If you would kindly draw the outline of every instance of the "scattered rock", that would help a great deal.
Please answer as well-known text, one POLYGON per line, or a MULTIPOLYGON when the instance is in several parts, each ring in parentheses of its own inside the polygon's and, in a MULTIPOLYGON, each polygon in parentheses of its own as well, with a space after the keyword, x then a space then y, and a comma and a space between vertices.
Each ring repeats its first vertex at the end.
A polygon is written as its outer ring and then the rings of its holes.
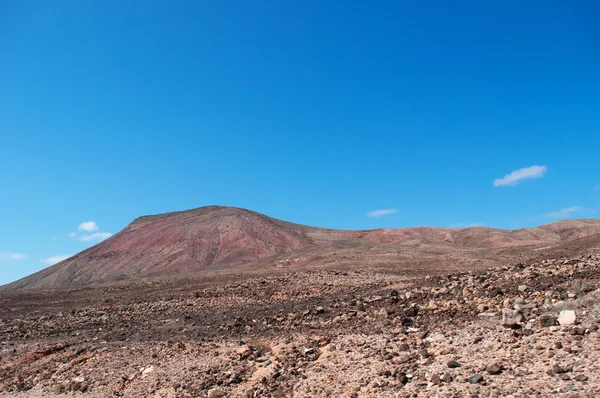
POLYGON ((564 310, 562 311, 561 311, 558 317, 558 323, 563 326, 568 325, 574 325, 576 322, 576 316, 575 311, 571 310, 564 310))
POLYGON ((155 369, 154 366, 150 366, 144 369, 143 369, 141 373, 144 377, 154 372, 155 369))
POLYGON ((495 375, 500 374, 503 370, 504 369, 502 365, 501 364, 497 362, 493 362, 493 363, 488 364, 486 368, 487 373, 491 375, 495 375))
POLYGON ((440 375, 440 379, 442 382, 449 383, 453 381, 454 380, 453 376, 449 373, 445 372, 440 375))
POLYGON ((399 372, 396 377, 400 383, 404 385, 408 383, 409 382, 409 378, 408 378, 406 373, 402 372, 399 372))
POLYGON ((520 311, 508 309, 509 308, 503 308, 502 313, 502 325, 509 328, 515 329, 520 327, 520 323, 523 322, 523 315, 520 311))
POLYGON ((564 367, 557 364, 554 364, 549 374, 563 374, 568 372, 572 370, 572 368, 564 367))
POLYGON ((539 322, 542 327, 550 327, 555 325, 556 323, 556 316, 555 316, 551 314, 543 314, 538 318, 539 322))
POLYGON ((477 373, 468 378, 467 381, 471 384, 478 384, 484 381, 484 379, 482 375, 477 373))
POLYGON ((75 383, 83 383, 85 381, 85 377, 83 376, 78 376, 80 377, 76 377, 72 379, 72 382, 75 383))

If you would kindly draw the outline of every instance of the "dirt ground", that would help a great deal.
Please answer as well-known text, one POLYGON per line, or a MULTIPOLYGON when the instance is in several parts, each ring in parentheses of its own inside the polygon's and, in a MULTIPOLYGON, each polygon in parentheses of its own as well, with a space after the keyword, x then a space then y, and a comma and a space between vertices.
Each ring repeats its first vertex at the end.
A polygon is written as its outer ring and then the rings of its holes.
POLYGON ((577 250, 565 257, 539 258, 494 269, 431 275, 386 269, 282 269, 265 272, 224 273, 184 279, 154 280, 89 288, 5 293, 0 296, 0 396, 38 396, 59 395, 101 397, 487 397, 600 397, 600 252, 596 249, 577 250), (573 324, 558 324, 559 313, 573 309, 576 319, 573 324))

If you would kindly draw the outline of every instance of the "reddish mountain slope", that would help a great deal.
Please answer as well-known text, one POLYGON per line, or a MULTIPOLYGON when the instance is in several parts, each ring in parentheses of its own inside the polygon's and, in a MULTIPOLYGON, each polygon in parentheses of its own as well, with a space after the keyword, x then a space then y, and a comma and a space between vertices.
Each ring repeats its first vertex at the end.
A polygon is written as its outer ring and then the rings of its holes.
POLYGON ((304 266, 336 263, 345 258, 348 263, 366 266, 383 262, 389 264, 416 259, 422 262, 432 259, 442 265, 452 262, 490 264, 490 259, 505 260, 498 256, 499 248, 548 247, 600 233, 600 220, 573 220, 554 223, 537 228, 511 231, 480 227, 463 229, 450 229, 427 227, 400 229, 382 229, 363 231, 344 231, 309 227, 277 220, 252 211, 235 208, 211 206, 192 210, 139 218, 113 237, 60 263, 8 285, 2 286, 0 290, 43 288, 96 283, 155 276, 179 276, 201 271, 227 268, 253 263, 261 267, 275 262, 279 264, 304 259, 296 264, 304 266))
POLYGON ((238 265, 308 246, 313 244, 309 238, 294 229, 294 225, 270 218, 251 211, 232 208, 211 206, 193 210, 138 218, 118 234, 60 263, 8 285, 11 288, 29 288, 111 281, 147 276, 184 274, 205 269, 238 265))

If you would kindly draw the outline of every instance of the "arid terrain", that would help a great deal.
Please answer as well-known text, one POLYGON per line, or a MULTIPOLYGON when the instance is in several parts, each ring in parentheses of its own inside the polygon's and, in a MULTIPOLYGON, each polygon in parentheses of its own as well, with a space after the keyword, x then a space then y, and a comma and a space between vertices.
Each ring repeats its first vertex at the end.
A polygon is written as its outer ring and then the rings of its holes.
POLYGON ((241 209, 212 207, 140 218, 112 238, 44 271, 3 287, 0 297, 0 396, 41 396, 56 395, 103 397, 539 397, 600 397, 600 220, 571 220, 523 230, 417 228, 363 231, 337 231, 291 224, 241 209))
POLYGON ((464 269, 472 270, 501 265, 530 254, 600 234, 600 219, 562 221, 533 228, 505 230, 482 227, 460 229, 427 227, 355 231, 325 229, 295 224, 268 217, 252 211, 231 207, 209 206, 192 210, 140 217, 114 236, 60 263, 8 285, 0 287, 0 291, 92 285, 154 277, 178 277, 202 273, 206 275, 222 270, 246 271, 250 270, 269 271, 275 268, 345 267, 363 269, 378 268, 422 274, 464 269))

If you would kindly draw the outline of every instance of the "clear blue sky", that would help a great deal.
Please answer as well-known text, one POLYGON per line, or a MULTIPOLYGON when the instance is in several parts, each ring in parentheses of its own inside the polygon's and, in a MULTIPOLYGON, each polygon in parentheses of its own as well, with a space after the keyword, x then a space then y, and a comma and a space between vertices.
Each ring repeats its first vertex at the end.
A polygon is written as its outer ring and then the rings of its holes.
POLYGON ((435 1, 431 2, 225 1, 53 1, 0 0, 0 284, 37 271, 61 256, 73 254, 118 231, 138 216, 216 204, 244 207, 292 222, 343 229, 366 229, 382 227, 487 225, 506 229, 533 226, 563 218, 597 217, 600 206, 600 8, 595 1, 435 1))

